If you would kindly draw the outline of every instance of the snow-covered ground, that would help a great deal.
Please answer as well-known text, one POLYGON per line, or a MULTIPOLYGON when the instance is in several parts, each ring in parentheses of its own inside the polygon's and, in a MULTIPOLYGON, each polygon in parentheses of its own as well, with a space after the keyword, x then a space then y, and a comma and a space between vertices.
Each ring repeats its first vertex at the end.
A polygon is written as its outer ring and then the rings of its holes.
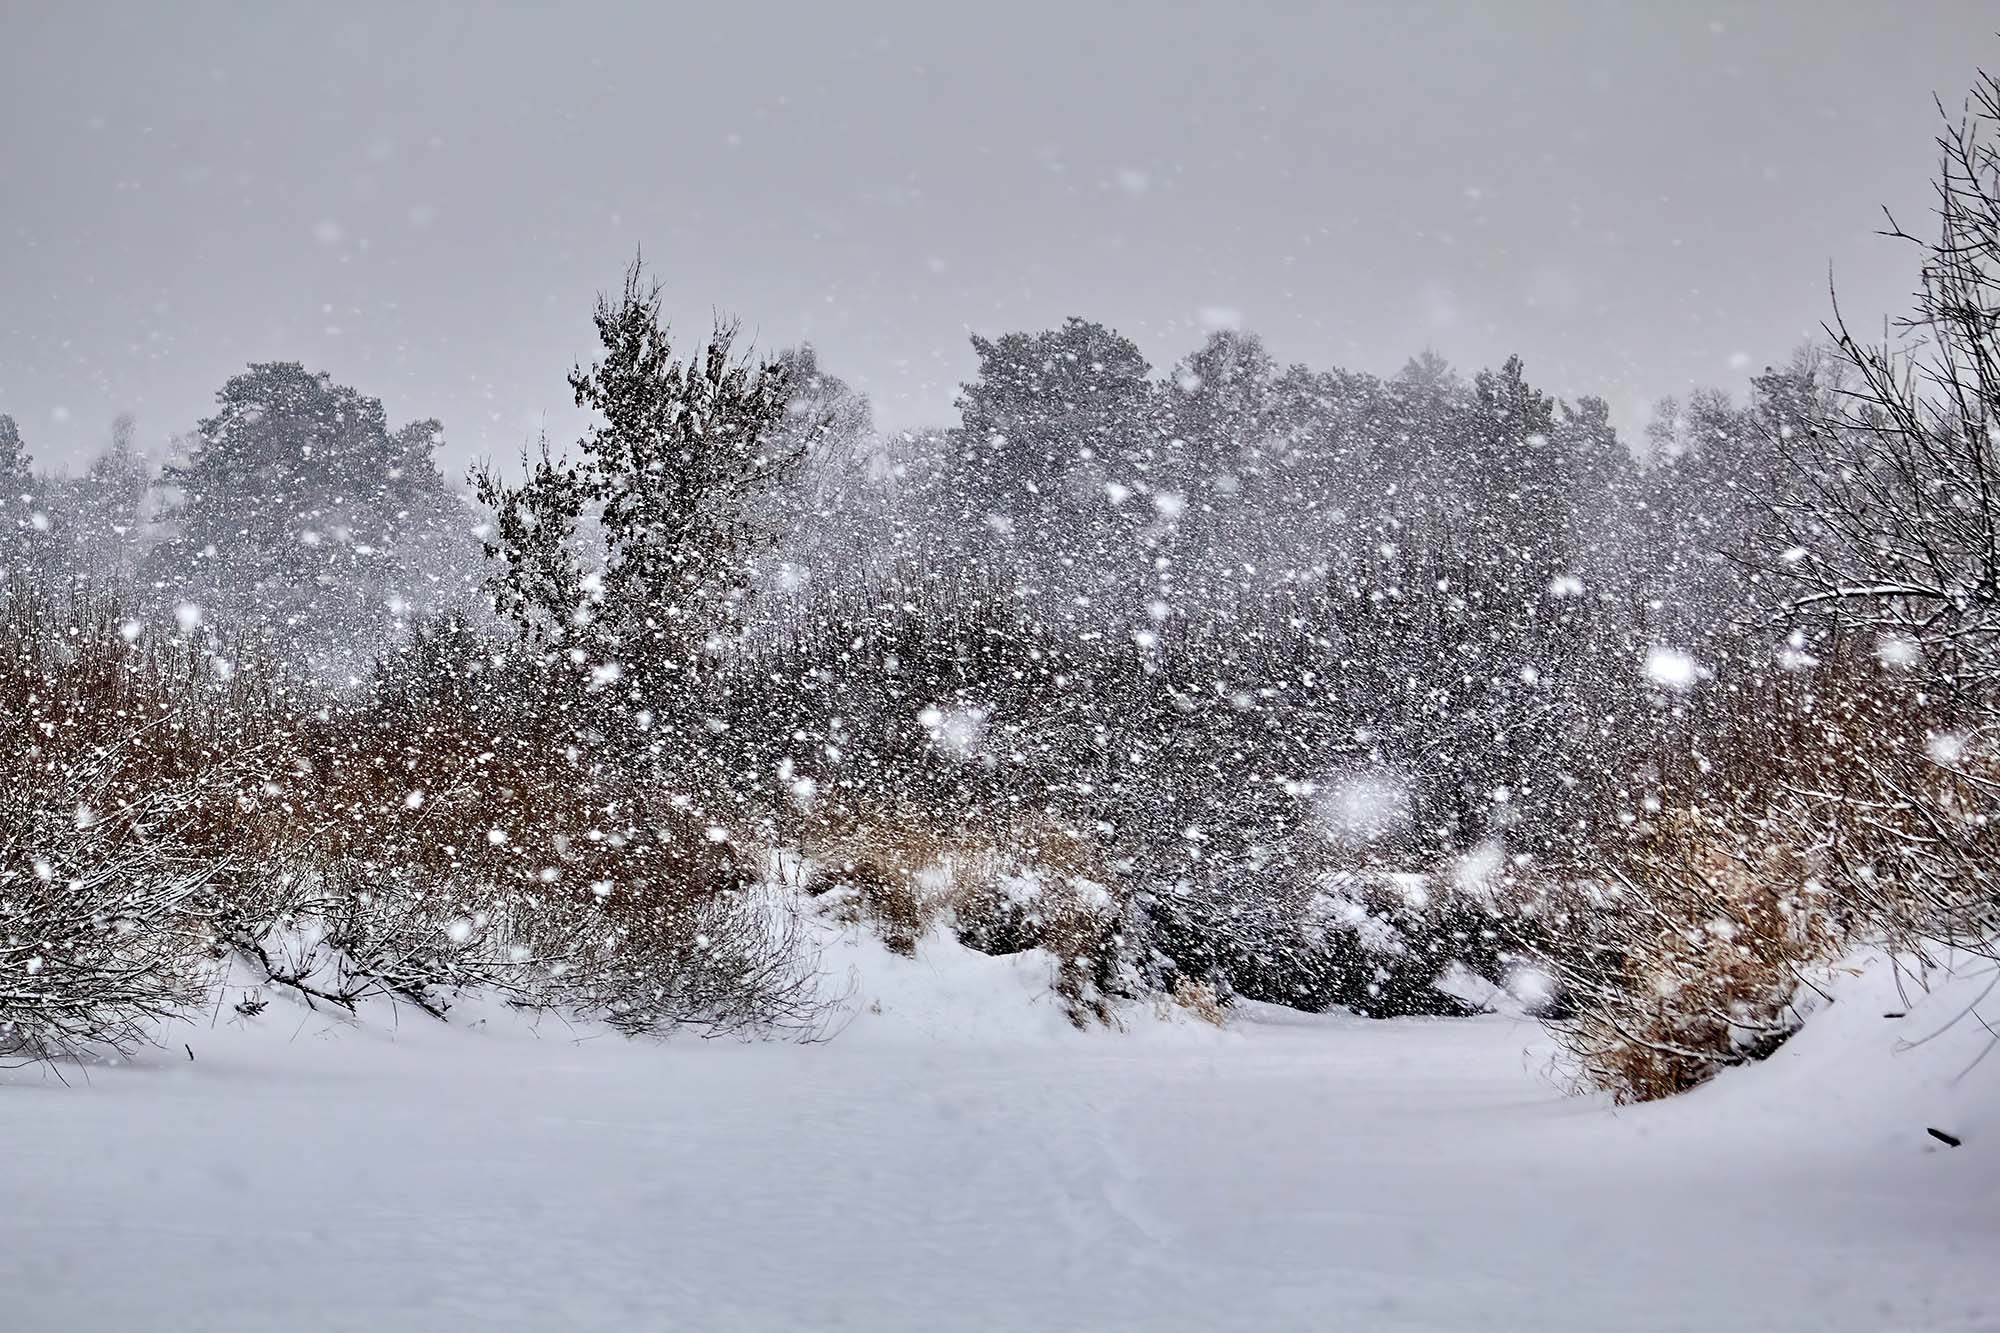
POLYGON ((1546 1076, 1547 1049, 1533 1024, 1515 1017, 1379 1023, 1255 1008, 1226 1031, 1136 1013, 1124 1034, 1070 1032, 1052 1008, 1034 959, 987 959, 935 942, 913 963, 849 939, 828 960, 857 974, 853 1021, 834 1042, 810 1047, 691 1041, 644 1045, 506 1017, 445 1028, 411 1013, 350 1025, 277 1001, 259 1018, 173 1028, 166 1047, 123 1067, 0 1073, 0 1327, 11 1331, 166 1330, 996 1329, 1629 1330, 2000 1329, 2000 1058, 1973 1065, 1989 1038, 1973 1020, 1908 1050, 1976 995, 1977 979, 1904 1007, 1884 967, 1843 982, 1840 999, 1772 1060, 1672 1103, 1624 1110, 1562 1095, 1546 1076), (1931 1124, 1966 1139, 1952 1150, 1925 1135, 1931 1124))

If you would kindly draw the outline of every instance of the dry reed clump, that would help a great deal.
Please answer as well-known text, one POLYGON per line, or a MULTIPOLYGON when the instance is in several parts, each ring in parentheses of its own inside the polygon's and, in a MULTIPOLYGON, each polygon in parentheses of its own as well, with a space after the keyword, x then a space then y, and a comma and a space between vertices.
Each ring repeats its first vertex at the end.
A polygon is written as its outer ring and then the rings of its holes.
POLYGON ((1794 1033, 1802 1020, 1799 1004, 1811 970, 1839 956, 1846 936, 1807 859, 1791 847, 1769 844, 1757 829, 1741 832, 1724 819, 1684 811, 1666 818, 1596 895, 1595 910, 1570 914, 1578 936, 1557 966, 1566 1011, 1548 1022, 1580 1084, 1628 1103, 1666 1097, 1698 1085, 1726 1066, 1762 1059, 1794 1033))
POLYGON ((893 952, 913 957, 918 941, 950 913, 960 879, 987 851, 964 827, 948 830, 931 812, 900 808, 876 813, 828 802, 815 807, 800 833, 801 849, 814 871, 808 888, 820 901, 821 912, 839 921, 869 924, 893 952))
POLYGON ((1112 1023, 1122 939, 1125 900, 1119 877, 1088 837, 1047 820, 1009 822, 983 816, 950 821, 944 812, 903 808, 883 812, 827 804, 816 810, 801 835, 802 852, 816 870, 812 887, 831 916, 872 926, 892 951, 913 956, 918 941, 933 929, 949 927, 966 946, 993 955, 1045 949, 1056 961, 1052 985, 1075 1024, 1112 1023))
POLYGON ((1185 976, 1176 976, 1170 994, 1163 1000, 1170 1000, 1172 1005, 1200 1020, 1219 1028, 1227 1026, 1229 1011, 1229 999, 1211 982, 1194 980, 1185 976))

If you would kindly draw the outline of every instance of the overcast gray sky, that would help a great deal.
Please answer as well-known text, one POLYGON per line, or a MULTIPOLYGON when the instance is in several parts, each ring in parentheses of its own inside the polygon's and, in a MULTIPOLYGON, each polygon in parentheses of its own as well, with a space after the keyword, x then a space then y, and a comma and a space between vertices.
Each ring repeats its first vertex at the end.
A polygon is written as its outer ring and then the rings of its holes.
POLYGON ((1204 323, 1240 319, 1284 360, 1388 372, 1428 345, 1468 370, 1520 351, 1534 379, 1563 394, 1603 393, 1632 424, 1654 397, 1700 382, 1734 386, 1817 328, 1830 263, 1853 310, 1877 319, 1911 287, 1911 254, 1870 234, 1882 202, 1919 213, 1926 205, 1935 89, 1955 103, 1979 63, 2000 60, 2000 12, 1989 3, 1555 4, 882 3, 49 5, 0 0, 0 399, 44 461, 77 461, 104 442, 113 413, 133 410, 149 447, 196 422, 225 378, 250 360, 300 359, 385 400, 393 420, 441 416, 453 461, 575 431, 563 373, 590 350, 589 304, 643 245, 688 336, 716 309, 736 313, 765 347, 807 339, 897 427, 949 421, 956 383, 972 369, 966 332, 1046 327, 1075 312, 1117 325, 1163 367, 1199 343, 1204 323))

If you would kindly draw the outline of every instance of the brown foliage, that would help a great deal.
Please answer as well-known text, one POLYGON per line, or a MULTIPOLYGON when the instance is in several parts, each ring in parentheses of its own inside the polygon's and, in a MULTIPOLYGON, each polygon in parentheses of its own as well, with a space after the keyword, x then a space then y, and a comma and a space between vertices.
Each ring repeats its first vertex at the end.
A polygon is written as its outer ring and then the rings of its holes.
POLYGON ((1799 852, 1713 818, 1684 811, 1667 818, 1616 870, 1608 885, 1588 890, 1595 903, 1571 915, 1583 938, 1572 943, 1573 958, 1595 950, 1597 966, 1571 964, 1563 978, 1570 1010, 1550 1023, 1582 1082, 1626 1102, 1652 1100, 1694 1087, 1726 1065, 1762 1058, 1793 1032, 1801 1019, 1795 1003, 1813 968, 1837 956, 1844 941, 1828 896, 1799 852))
POLYGON ((913 956, 918 941, 933 928, 949 924, 963 944, 998 955, 1042 947, 1054 957, 1057 972, 1052 981, 1074 1023, 1111 1022, 1110 987, 1119 947, 1117 932, 1125 907, 1119 877, 1087 837, 1047 819, 1009 820, 988 815, 953 818, 944 810, 909 803, 886 809, 847 800, 820 803, 802 823, 800 849, 819 870, 815 888, 837 913, 873 926, 893 951, 913 956))
POLYGON ((58 599, 18 589, 0 607, 0 1014, 0 1041, 39 1057, 127 1043, 216 983, 215 960, 240 959, 305 1000, 348 1008, 383 995, 442 1017, 458 989, 486 986, 519 1003, 600 1017, 631 1033, 695 1023, 712 1030, 818 1030, 816 971, 793 920, 756 896, 758 857, 691 802, 676 800, 511 710, 522 682, 484 679, 480 656, 422 637, 386 670, 371 701, 343 706, 284 688, 275 672, 239 670, 213 638, 139 626, 83 594, 58 599))

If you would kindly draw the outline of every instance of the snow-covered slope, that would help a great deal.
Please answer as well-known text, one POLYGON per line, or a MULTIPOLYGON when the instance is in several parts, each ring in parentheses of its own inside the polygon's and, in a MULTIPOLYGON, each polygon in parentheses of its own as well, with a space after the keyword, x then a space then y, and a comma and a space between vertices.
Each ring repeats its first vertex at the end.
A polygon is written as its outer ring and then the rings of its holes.
POLYGON ((1072 1031, 1044 989, 1044 960, 982 958, 935 939, 911 962, 847 938, 826 959, 852 986, 848 1026, 826 1045, 640 1044, 495 1012, 449 1028, 406 1014, 348 1024, 286 1004, 170 1031, 166 1047, 122 1068, 0 1074, 0 1326, 10 1330, 860 1329, 1657 1329, 1991 1329, 1998 1326, 2000 1058, 1973 1066, 1988 1035, 1969 1019, 1928 1045, 1897 1050, 1970 1002, 1984 979, 1962 979, 1903 1009, 1884 967, 1843 979, 1835 1003, 1774 1059, 1667 1105, 1617 1110, 1552 1087, 1538 1030, 1520 1018, 1384 1022, 1251 1008, 1226 1031, 1136 1010, 1122 1033, 1072 1031), (1924 1134, 1929 1124, 1965 1138, 1952 1150, 1924 1134))

